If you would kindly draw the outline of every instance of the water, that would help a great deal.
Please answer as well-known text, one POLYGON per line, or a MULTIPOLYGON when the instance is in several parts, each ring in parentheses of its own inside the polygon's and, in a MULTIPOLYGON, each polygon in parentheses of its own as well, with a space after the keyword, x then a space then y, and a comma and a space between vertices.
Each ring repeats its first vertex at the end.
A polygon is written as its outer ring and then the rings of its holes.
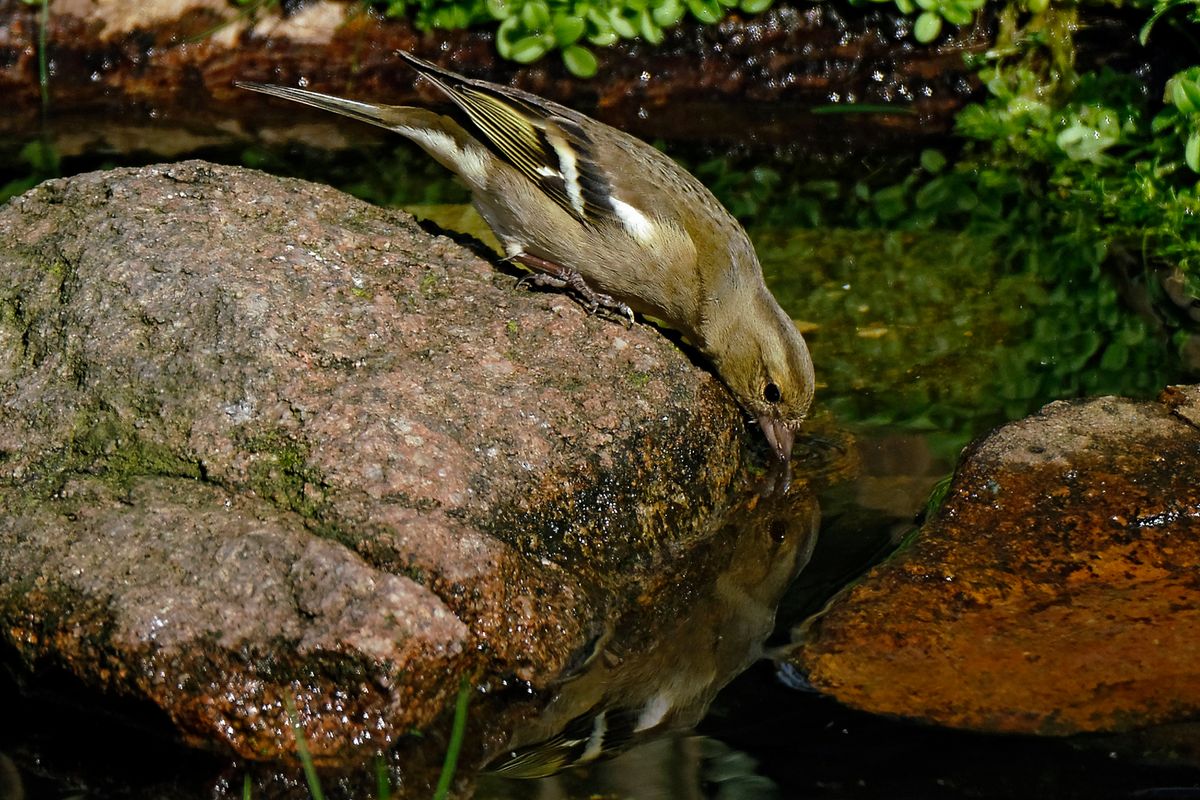
MULTIPOLYGON (((782 597, 768 645, 785 643, 791 627, 815 611, 839 588, 887 553, 915 524, 933 485, 951 471, 959 448, 994 425, 1030 412, 1048 400, 1098 390, 1143 394, 1187 373, 1152 331, 1129 345, 1150 360, 1148 370, 1115 369, 1090 355, 1077 362, 1060 341, 1097 328, 1096 319, 1056 317, 1051 332, 1041 322, 1053 305, 1044 280, 996 246, 1010 233, 882 220, 880 194, 922 170, 921 151, 934 145, 953 158, 953 143, 928 139, 907 150, 841 152, 738 148, 720 157, 698 145, 667 148, 684 159, 744 221, 759 251, 767 281, 806 333, 818 368, 820 413, 857 432, 861 470, 852 481, 830 480, 820 496, 824 522, 810 563, 782 597)), ((868 716, 784 684, 769 662, 759 662, 721 691, 694 733, 677 733, 645 743, 608 762, 536 782, 483 778, 476 794, 480 798, 601 796, 622 798, 883 797, 1200 797, 1200 775, 1189 767, 1156 765, 1118 743, 1098 738, 1068 741, 972 735, 868 716)), ((153 136, 154 126, 98 139, 59 128, 50 149, 7 147, 0 182, 15 187, 39 174, 196 156, 332 183, 374 201, 403 206, 443 227, 486 237, 465 205, 466 193, 421 154, 364 128, 291 109, 231 138, 227 128, 153 136), (339 146, 331 150, 310 146, 323 140, 339 146), (292 118, 305 119, 305 128, 290 128, 292 118)), ((62 675, 41 674, 32 695, 26 674, 10 668, 0 673, 0 706, 10 710, 0 734, 0 777, 18 771, 26 798, 238 796, 244 765, 171 746, 165 722, 140 708, 95 710, 62 675)), ((298 776, 288 773, 273 796, 305 796, 298 776)))

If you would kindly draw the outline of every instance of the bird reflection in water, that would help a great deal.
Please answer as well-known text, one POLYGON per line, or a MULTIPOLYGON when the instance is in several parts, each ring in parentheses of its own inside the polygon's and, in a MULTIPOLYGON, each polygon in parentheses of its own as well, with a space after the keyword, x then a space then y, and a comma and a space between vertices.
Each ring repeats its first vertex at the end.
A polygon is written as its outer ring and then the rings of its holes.
POLYGON ((815 541, 820 515, 815 497, 802 490, 746 500, 734 508, 721 531, 678 558, 677 569, 637 586, 638 597, 611 620, 582 665, 564 681, 542 714, 517 727, 504 751, 492 759, 488 771, 505 777, 538 778, 610 757, 664 733, 690 728, 700 720, 718 691, 763 655, 764 642, 773 630, 776 609, 788 585, 809 560, 815 541))

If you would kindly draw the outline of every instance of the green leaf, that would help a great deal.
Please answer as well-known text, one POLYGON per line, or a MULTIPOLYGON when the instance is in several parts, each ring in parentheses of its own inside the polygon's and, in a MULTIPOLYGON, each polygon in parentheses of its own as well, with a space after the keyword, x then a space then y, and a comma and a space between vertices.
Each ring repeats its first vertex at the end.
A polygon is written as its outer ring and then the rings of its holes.
POLYGON ((906 188, 902 185, 896 185, 882 189, 874 194, 871 199, 877 213, 881 220, 888 221, 895 219, 902 215, 907 208, 906 195, 906 188))
POLYGON ((943 3, 940 8, 942 18, 951 23, 958 26, 964 26, 970 24, 973 18, 973 9, 967 4, 950 0, 950 2, 943 3))
POLYGON ((921 43, 930 43, 940 34, 942 25, 942 18, 932 11, 925 11, 919 16, 914 24, 913 31, 914 38, 921 43))
POLYGON ((895 0, 895 6, 903 15, 909 15, 913 13, 916 7, 913 0, 895 0))
POLYGON ((561 15, 555 19, 552 29, 552 33, 556 42, 560 48, 564 48, 575 43, 583 36, 587 25, 581 17, 561 15))
POLYGON ((1099 367, 1103 370, 1112 371, 1123 369, 1126 365, 1129 359, 1129 352, 1127 346, 1119 342, 1112 342, 1105 350, 1101 358, 1099 367))
POLYGON ((654 7, 651 13, 656 23, 663 28, 667 28, 675 25, 679 22, 686 10, 680 0, 665 0, 654 7))
POLYGON ((630 39, 637 37, 637 30, 632 22, 623 15, 620 9, 614 7, 609 10, 608 19, 612 27, 616 34, 623 38, 630 39))
POLYGON ((590 35, 586 38, 590 43, 604 47, 610 46, 618 41, 618 36, 609 26, 604 29, 590 35))
POLYGON ((1171 0, 1159 6, 1145 23, 1139 32, 1138 40, 1142 47, 1146 45, 1151 30, 1155 23, 1164 15, 1178 6, 1188 2, 1188 0, 1171 0))
POLYGON ((486 7, 489 14, 496 20, 507 20, 513 13, 513 9, 507 0, 486 0, 486 7))
POLYGON ((1187 165, 1193 172, 1200 173, 1200 132, 1193 132, 1188 139, 1185 148, 1185 161, 1187 165))
POLYGON ((961 186, 955 198, 955 207, 958 211, 966 213, 973 211, 979 204, 979 197, 975 192, 968 188, 961 186))
POLYGON ((520 20, 518 16, 510 16, 502 22, 498 27, 495 39, 497 50, 503 58, 512 59, 513 48, 520 32, 520 20))
POLYGON ((1031 13, 1036 14, 1043 14, 1049 7, 1049 0, 1025 0, 1026 6, 1031 13))
POLYGON ((772 4, 773 0, 741 0, 739 6, 742 11, 748 14, 758 14, 767 10, 772 4))
POLYGON ((647 41, 654 45, 660 45, 664 39, 663 32, 655 23, 649 10, 643 10, 639 16, 639 27, 642 37, 647 41))
POLYGON ((543 0, 527 0, 521 10, 521 19, 526 29, 530 31, 542 31, 550 25, 551 17, 547 3, 543 0))
POLYGON ((1180 79, 1179 84, 1190 105, 1194 109, 1200 109, 1200 84, 1195 80, 1185 77, 1180 79))
POLYGON ((720 5, 714 0, 686 0, 688 9, 697 20, 706 24, 713 24, 719 21, 723 15, 720 5))
POLYGON ((563 49, 562 57, 565 67, 574 75, 581 78, 590 78, 596 74, 598 66, 596 57, 590 50, 578 45, 572 45, 563 49))
POLYGON ((531 35, 520 39, 513 44, 511 59, 519 63, 527 64, 537 60, 545 54, 548 48, 544 38, 540 35, 531 35))
POLYGON ((925 171, 932 173, 937 173, 944 169, 946 162, 945 156, 935 149, 924 149, 920 155, 920 164, 925 171))
POLYGON ((941 208, 952 198, 950 183, 940 176, 932 180, 916 192, 914 200, 916 207, 921 210, 941 208))
POLYGON ((449 29, 460 29, 468 27, 470 23, 470 17, 467 8, 462 6, 446 6, 436 10, 430 17, 430 23, 434 28, 449 29))

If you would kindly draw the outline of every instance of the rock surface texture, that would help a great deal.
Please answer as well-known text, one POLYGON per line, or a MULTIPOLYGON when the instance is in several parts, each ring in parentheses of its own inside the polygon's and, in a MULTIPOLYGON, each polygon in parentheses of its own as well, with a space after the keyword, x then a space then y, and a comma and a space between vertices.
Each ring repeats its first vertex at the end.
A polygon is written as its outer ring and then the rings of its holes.
POLYGON ((1200 387, 1171 388, 1154 403, 1112 398, 1053 403, 1032 417, 1002 427, 965 454, 942 508, 905 548, 836 598, 824 612, 801 628, 789 660, 818 689, 860 709, 975 730, 1048 734, 1125 730, 1197 718, 1200 708, 1200 527, 1200 387))
POLYGON ((90 684, 154 702, 195 742, 222 742, 245 758, 272 758, 293 749, 286 707, 291 700, 316 758, 335 761, 360 744, 385 745, 441 715, 465 674, 480 682, 516 678, 544 688, 579 661, 638 581, 670 569, 671 558, 698 541, 727 506, 750 433, 720 384, 653 329, 590 316, 567 296, 519 289, 512 277, 448 239, 424 232, 406 214, 374 208, 320 186, 195 161, 50 181, 0 208, 0 548, 0 635, 27 663, 59 666, 90 684))

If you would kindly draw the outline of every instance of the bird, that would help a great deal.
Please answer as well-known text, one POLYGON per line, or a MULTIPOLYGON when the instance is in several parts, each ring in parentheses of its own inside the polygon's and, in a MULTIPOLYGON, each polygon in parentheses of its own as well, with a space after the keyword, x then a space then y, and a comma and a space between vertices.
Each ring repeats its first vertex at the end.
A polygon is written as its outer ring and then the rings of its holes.
POLYGON ((664 153, 633 136, 555 102, 517 88, 466 77, 402 50, 396 54, 451 101, 449 114, 422 107, 363 102, 288 86, 236 81, 238 87, 322 109, 391 130, 412 141, 467 184, 474 205, 504 248, 507 259, 531 270, 531 282, 571 290, 592 312, 602 308, 633 321, 635 311, 681 333, 709 362, 741 408, 758 422, 777 461, 789 465, 796 431, 810 411, 815 385, 813 363, 805 340, 767 287, 756 253, 744 229, 703 184, 664 153))

